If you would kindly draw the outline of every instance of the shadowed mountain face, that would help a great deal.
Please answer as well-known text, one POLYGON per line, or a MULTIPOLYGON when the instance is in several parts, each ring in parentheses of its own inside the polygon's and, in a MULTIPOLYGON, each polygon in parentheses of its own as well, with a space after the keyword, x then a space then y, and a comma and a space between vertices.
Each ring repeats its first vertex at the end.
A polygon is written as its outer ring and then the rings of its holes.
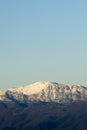
POLYGON ((67 105, 61 105, 57 103, 50 103, 42 102, 25 104, 21 104, 14 102, 2 102, 1 100, 0 105, 0 130, 87 130, 87 102, 85 101, 75 102, 71 104, 67 105))

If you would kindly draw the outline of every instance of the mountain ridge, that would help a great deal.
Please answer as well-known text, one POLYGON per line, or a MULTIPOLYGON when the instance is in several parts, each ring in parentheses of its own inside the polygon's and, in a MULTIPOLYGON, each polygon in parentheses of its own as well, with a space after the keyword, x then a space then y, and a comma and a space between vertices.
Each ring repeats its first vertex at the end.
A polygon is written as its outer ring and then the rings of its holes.
POLYGON ((67 85, 61 84, 54 82, 47 82, 43 81, 45 82, 36 82, 36 83, 25 86, 20 87, 16 88, 11 88, 4 91, 0 91, 0 100, 3 101, 16 101, 21 103, 38 102, 49 102, 66 103, 70 103, 76 101, 78 101, 87 100, 87 88, 81 85, 67 85))

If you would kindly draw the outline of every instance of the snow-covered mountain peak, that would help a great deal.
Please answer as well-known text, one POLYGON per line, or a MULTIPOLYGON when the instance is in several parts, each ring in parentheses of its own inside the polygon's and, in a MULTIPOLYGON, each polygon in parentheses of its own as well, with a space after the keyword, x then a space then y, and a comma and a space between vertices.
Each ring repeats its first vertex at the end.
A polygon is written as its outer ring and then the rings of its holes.
POLYGON ((54 82, 37 82, 35 83, 30 85, 24 86, 17 88, 12 88, 5 91, 4 92, 0 91, 0 100, 10 100, 20 102, 27 103, 32 101, 36 102, 40 101, 49 102, 66 103, 68 102, 69 103, 74 101, 87 100, 87 88, 84 87, 80 85, 67 85, 61 84, 54 82))
POLYGON ((12 88, 8 90, 13 91, 22 92, 22 93, 30 95, 39 93, 40 92, 44 89, 48 88, 50 86, 54 86, 58 85, 58 83, 52 82, 43 82, 39 81, 41 82, 37 82, 30 85, 24 86, 17 88, 12 88))

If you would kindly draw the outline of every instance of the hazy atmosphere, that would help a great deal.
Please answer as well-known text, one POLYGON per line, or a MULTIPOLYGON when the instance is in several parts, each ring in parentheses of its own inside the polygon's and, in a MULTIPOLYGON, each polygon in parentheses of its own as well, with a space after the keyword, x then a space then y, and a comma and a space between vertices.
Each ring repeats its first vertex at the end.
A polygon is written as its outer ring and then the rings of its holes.
POLYGON ((38 0, 14 0, 16 1, 8 0, 2 0, 0 3, 0 90, 9 88, 33 83, 39 81, 53 81, 65 84, 81 84, 87 86, 87 62, 86 58, 87 54, 87 1, 85 0, 72 0, 74 1, 66 0, 61 1, 57 0, 42 0, 44 1, 38 0))

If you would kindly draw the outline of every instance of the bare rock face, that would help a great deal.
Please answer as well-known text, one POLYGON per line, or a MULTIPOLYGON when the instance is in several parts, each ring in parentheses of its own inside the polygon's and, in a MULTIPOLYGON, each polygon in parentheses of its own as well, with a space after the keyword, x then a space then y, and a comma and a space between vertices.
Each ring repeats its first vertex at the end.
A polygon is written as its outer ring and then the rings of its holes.
POLYGON ((68 85, 60 84, 53 82, 36 82, 36 83, 29 85, 17 88, 12 88, 5 91, 0 91, 0 100, 7 101, 15 101, 23 103, 36 102, 48 102, 65 103, 69 103, 77 101, 86 101, 87 99, 87 88, 80 85, 68 85))

